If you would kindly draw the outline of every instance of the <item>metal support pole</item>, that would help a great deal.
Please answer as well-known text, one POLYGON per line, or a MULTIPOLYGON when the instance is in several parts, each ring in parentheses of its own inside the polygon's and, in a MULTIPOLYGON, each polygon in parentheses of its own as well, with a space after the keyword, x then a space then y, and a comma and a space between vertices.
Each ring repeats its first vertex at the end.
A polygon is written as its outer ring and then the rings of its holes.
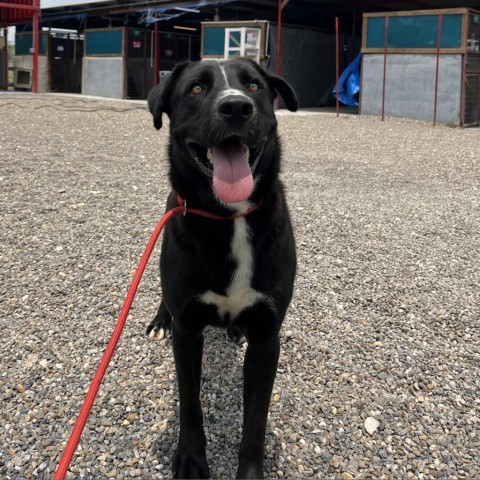
POLYGON ((339 116, 339 21, 338 17, 335 17, 335 48, 336 54, 335 52, 336 75, 336 85, 335 89, 336 93, 336 109, 337 119, 339 116))
POLYGON ((9 59, 8 58, 8 26, 6 23, 4 26, 4 42, 5 40, 4 49, 5 50, 4 57, 5 63, 4 68, 4 72, 5 90, 9 91, 8 90, 9 88, 8 63, 9 59))
POLYGON ((277 24, 277 41, 276 64, 276 75, 280 75, 281 71, 281 47, 282 13, 282 0, 278 0, 277 24))
POLYGON ((439 12, 438 23, 437 41, 436 56, 436 65, 435 82, 434 105, 434 112, 433 125, 435 128, 436 124, 437 114, 438 92, 439 67, 440 53, 441 44, 442 24, 442 11, 439 12))
MULTIPOLYGON (((282 0, 278 0, 277 28, 277 41, 276 62, 276 66, 275 73, 279 76, 281 72, 281 46, 282 24, 282 0)), ((280 100, 277 96, 276 105, 277 110, 280 105, 280 100)))
MULTIPOLYGON (((34 51, 33 54, 32 89, 32 93, 38 93, 38 66, 39 44, 39 12, 38 10, 34 12, 33 21, 33 47, 34 51)), ((40 0, 36 0, 35 4, 38 8, 39 1, 40 0)))
POLYGON ((386 79, 386 69, 387 59, 388 37, 388 33, 389 17, 388 14, 385 18, 385 25, 384 48, 384 61, 383 80, 382 103, 382 114, 381 118, 383 122, 384 120, 385 108, 385 101, 386 79))
MULTIPOLYGON (((278 0, 278 5, 277 28, 277 39, 276 66, 275 73, 279 76, 281 72, 281 48, 282 26, 282 14, 283 10, 286 6, 290 0, 278 0)), ((276 108, 279 109, 280 100, 277 96, 276 104, 276 108)))
MULTIPOLYGON (((159 74, 158 67, 159 69, 158 54, 159 45, 158 38, 158 21, 155 21, 154 26, 154 82, 154 86, 157 86, 159 82, 159 74)), ((156 13, 155 16, 156 18, 156 13)))

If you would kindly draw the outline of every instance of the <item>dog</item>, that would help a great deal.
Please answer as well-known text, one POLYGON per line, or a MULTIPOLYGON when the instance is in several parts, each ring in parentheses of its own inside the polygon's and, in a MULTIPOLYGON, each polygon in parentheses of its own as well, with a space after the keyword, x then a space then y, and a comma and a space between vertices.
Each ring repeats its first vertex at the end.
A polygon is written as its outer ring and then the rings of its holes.
POLYGON ((163 297, 156 316, 147 329, 147 334, 161 338, 171 330, 180 401, 180 433, 171 468, 175 478, 210 478, 201 406, 199 399, 203 345, 203 329, 208 325, 223 327, 232 339, 237 340, 244 336, 248 343, 244 361, 243 430, 236 478, 263 478, 264 443, 268 411, 280 352, 279 332, 291 298, 296 270, 296 255, 294 237, 282 183, 279 178, 281 152, 273 103, 279 94, 290 111, 298 110, 298 102, 295 92, 285 80, 268 72, 252 60, 235 59, 226 61, 185 62, 177 65, 166 79, 149 93, 148 104, 156 130, 162 128, 162 114, 170 118, 169 173, 172 189, 167 201, 167 211, 181 204, 223 217, 221 221, 190 214, 173 218, 165 229, 161 254, 161 280, 163 297))

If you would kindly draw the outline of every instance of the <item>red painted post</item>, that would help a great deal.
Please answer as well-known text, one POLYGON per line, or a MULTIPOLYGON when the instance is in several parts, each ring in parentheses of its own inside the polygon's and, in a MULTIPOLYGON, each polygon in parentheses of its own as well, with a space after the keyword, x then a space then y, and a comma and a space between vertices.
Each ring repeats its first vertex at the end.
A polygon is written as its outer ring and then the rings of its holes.
POLYGON ((32 93, 38 93, 38 66, 39 44, 39 15, 38 11, 34 12, 33 21, 33 48, 34 50, 33 54, 32 87, 32 93))
MULTIPOLYGON (((154 26, 154 82, 154 86, 157 86, 159 82, 159 74, 158 67, 159 69, 158 60, 158 49, 159 45, 158 38, 158 21, 155 21, 154 26)), ((156 13, 155 15, 155 19, 157 17, 156 13)))
POLYGON ((435 83, 434 106, 434 113, 433 126, 436 126, 437 111, 438 95, 438 88, 439 70, 440 50, 441 44, 442 22, 442 11, 439 12, 438 25, 437 41, 436 56, 436 66, 435 83))
POLYGON ((383 122, 384 120, 385 108, 385 101, 386 79, 386 63, 387 59, 388 37, 388 33, 389 17, 388 14, 385 18, 385 27, 384 50, 384 63, 383 80, 382 103, 382 116, 381 118, 383 122))
POLYGON ((4 51, 5 49, 4 55, 5 61, 4 70, 3 75, 4 73, 5 88, 8 92, 9 87, 8 66, 8 26, 6 23, 4 26, 4 42, 5 40, 4 51))
POLYGON ((339 21, 338 17, 335 17, 335 47, 336 51, 335 55, 336 71, 336 89, 335 87, 336 95, 336 111, 337 119, 339 116, 339 21))
MULTIPOLYGON (((277 41, 276 64, 276 75, 280 76, 281 70, 281 45, 282 23, 282 0, 278 0, 278 4, 277 27, 277 41)), ((276 102, 276 108, 278 109, 280 105, 280 99, 278 96, 276 102)))

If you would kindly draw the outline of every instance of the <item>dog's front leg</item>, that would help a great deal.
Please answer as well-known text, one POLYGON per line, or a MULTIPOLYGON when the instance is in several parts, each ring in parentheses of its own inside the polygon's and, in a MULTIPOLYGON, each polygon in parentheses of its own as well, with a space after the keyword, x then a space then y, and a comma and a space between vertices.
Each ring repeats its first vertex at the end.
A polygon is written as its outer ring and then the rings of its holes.
POLYGON ((182 327, 174 321, 172 326, 173 348, 178 382, 180 403, 180 430, 178 446, 173 461, 172 470, 175 478, 185 479, 190 478, 207 479, 210 475, 205 450, 206 440, 203 427, 203 417, 199 398, 200 390, 202 357, 203 349, 203 334, 182 327))
POLYGON ((263 467, 265 435, 268 411, 279 358, 280 346, 277 335, 266 340, 261 341, 249 340, 244 363, 244 416, 243 435, 239 455, 239 464, 237 474, 237 479, 263 479, 263 467))

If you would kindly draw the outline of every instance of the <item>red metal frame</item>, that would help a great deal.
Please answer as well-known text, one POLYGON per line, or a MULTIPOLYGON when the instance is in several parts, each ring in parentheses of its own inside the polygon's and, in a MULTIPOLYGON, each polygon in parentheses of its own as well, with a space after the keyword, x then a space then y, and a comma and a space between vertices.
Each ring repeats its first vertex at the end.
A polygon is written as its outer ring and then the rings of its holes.
MULTIPOLYGON (((3 24, 7 26, 25 23, 32 23, 33 27, 33 45, 32 86, 32 91, 37 94, 38 90, 38 64, 39 40, 40 0, 11 0, 8 2, 0 2, 0 24, 3 24)), ((7 72, 7 83, 8 81, 8 70, 7 72)))
POLYGON ((40 4, 40 0, 34 0, 38 10, 34 12, 33 21, 33 47, 34 51, 33 55, 32 90, 33 93, 38 93, 38 66, 39 44, 39 30, 40 4))
POLYGON ((437 40, 436 59, 436 67, 435 82, 434 105, 434 112, 433 125, 435 128, 436 124, 437 113, 438 93, 439 68, 441 40, 443 14, 441 10, 439 13, 438 24, 437 40))
POLYGON ((5 60, 3 76, 4 74, 4 80, 5 90, 8 90, 8 27, 6 24, 3 26, 4 32, 4 58, 5 60))
POLYGON ((159 69, 158 54, 159 45, 158 36, 158 23, 159 22, 155 21, 154 28, 154 80, 153 82, 154 86, 157 86, 159 82, 159 76, 158 67, 159 69))
MULTIPOLYGON (((282 14, 283 10, 286 6, 290 0, 278 0, 277 28, 277 41, 276 64, 276 70, 275 68, 276 75, 280 76, 281 70, 281 48, 282 26, 282 14)), ((280 100, 277 96, 276 105, 277 110, 280 104, 280 100)))

